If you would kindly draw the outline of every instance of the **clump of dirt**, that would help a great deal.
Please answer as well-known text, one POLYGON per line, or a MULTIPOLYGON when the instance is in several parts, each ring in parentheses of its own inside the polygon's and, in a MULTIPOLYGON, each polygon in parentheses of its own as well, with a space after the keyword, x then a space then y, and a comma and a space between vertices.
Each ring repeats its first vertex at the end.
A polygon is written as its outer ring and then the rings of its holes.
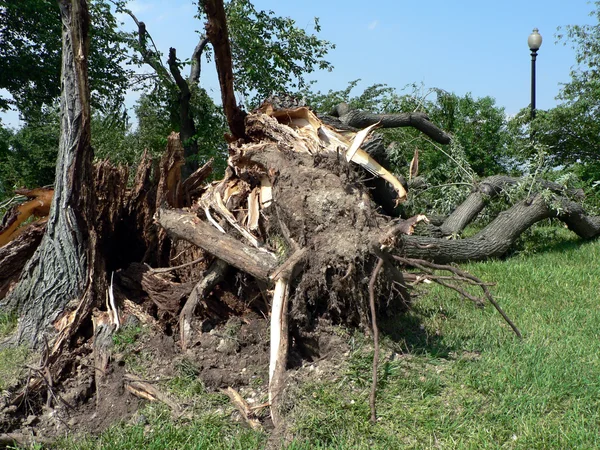
MULTIPOLYGON (((274 198, 279 199, 271 210, 265 210, 268 237, 281 236, 288 247, 296 245, 309 250, 309 255, 295 284, 292 305, 291 319, 294 327, 302 332, 314 328, 316 319, 324 317, 333 322, 353 326, 369 327, 368 300, 368 288, 369 278, 376 261, 373 251, 374 242, 389 219, 381 216, 363 183, 364 172, 347 163, 343 156, 332 154, 311 155, 291 152, 283 152, 274 147, 252 154, 252 161, 276 172, 274 186, 274 198)), ((380 315, 387 316, 406 310, 407 301, 393 285, 382 276, 383 281, 377 286, 381 297, 378 303, 380 315)), ((294 249, 286 248, 290 254, 294 249)))

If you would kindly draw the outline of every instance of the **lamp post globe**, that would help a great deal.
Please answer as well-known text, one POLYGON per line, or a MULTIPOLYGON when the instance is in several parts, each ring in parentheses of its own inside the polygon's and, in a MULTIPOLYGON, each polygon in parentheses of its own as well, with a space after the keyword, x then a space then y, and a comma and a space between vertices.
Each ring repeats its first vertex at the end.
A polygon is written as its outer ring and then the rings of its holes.
POLYGON ((539 33, 538 28, 534 28, 532 33, 528 36, 528 45, 531 52, 532 61, 531 64, 531 118, 534 119, 536 114, 536 105, 535 101, 536 87, 536 62, 537 52, 541 46, 542 42, 542 37, 539 33))
POLYGON ((528 44, 531 51, 537 51, 541 47, 542 41, 542 37, 539 33, 539 32, 538 28, 534 28, 532 33, 529 35, 528 40, 528 44))

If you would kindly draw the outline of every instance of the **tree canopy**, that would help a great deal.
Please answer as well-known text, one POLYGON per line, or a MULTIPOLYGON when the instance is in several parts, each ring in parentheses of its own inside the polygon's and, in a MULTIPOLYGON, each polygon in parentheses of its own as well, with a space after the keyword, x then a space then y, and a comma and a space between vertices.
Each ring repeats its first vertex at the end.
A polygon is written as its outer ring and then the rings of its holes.
MULTIPOLYGON (((13 98, 0 97, 0 109, 6 109, 13 105, 26 121, 43 107, 52 105, 60 95, 61 33, 59 5, 55 0, 0 0, 0 89, 6 89, 13 98)), ((124 34, 118 30, 118 24, 110 8, 110 3, 105 0, 90 0, 91 30, 90 67, 89 71, 93 102, 96 108, 105 109, 121 105, 128 85, 128 70, 124 68, 123 63, 126 59, 124 34)))

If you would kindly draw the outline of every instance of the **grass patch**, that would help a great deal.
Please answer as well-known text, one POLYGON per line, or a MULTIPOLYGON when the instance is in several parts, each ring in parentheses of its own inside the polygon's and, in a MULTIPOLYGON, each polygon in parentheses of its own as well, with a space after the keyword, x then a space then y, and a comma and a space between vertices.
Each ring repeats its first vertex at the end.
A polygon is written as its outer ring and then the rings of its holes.
POLYGON ((17 314, 13 312, 9 313, 0 313, 0 338, 3 338, 11 334, 15 330, 17 326, 18 318, 17 314))
POLYGON ((21 379, 25 371, 24 365, 27 363, 29 354, 28 349, 24 346, 20 346, 18 347, 12 347, 0 348, 0 391, 4 390, 8 387, 16 383, 20 379, 21 379))
POLYGON ((199 414, 197 418, 187 423, 173 423, 169 410, 158 405, 150 405, 140 412, 145 419, 144 423, 133 425, 120 424, 112 427, 97 437, 74 437, 61 441, 56 447, 66 450, 95 450, 99 449, 114 450, 133 450, 142 449, 153 450, 176 449, 180 450, 195 449, 237 449, 242 450, 264 448, 265 436, 233 423, 227 417, 215 415, 199 414))
MULTIPOLYGON (((583 243, 562 228, 540 227, 531 246, 507 260, 468 264, 462 267, 484 280, 498 283, 493 292, 497 300, 522 331, 524 338, 520 342, 491 306, 479 309, 452 292, 435 286, 417 300, 412 311, 393 324, 381 324, 386 331, 383 337, 378 390, 378 424, 370 425, 368 399, 371 380, 372 348, 370 340, 359 334, 350 337, 351 351, 334 378, 291 384, 286 413, 295 439, 285 447, 292 450, 325 449, 420 449, 437 448, 478 449, 499 448, 522 449, 573 448, 600 448, 600 303, 597 296, 600 291, 600 242, 583 243)), ((207 393, 197 378, 197 369, 193 362, 184 360, 177 366, 178 376, 169 382, 170 391, 194 406, 194 419, 185 423, 171 421, 169 412, 156 405, 149 405, 143 413, 148 419, 147 424, 115 426, 100 436, 63 442, 59 448, 72 449, 143 449, 265 448, 267 436, 231 422, 230 412, 234 409, 224 395, 207 393)))
POLYGON ((143 331, 142 327, 138 325, 133 325, 120 328, 113 336, 113 341, 115 348, 116 352, 121 352, 125 350, 135 344, 140 337, 143 331))

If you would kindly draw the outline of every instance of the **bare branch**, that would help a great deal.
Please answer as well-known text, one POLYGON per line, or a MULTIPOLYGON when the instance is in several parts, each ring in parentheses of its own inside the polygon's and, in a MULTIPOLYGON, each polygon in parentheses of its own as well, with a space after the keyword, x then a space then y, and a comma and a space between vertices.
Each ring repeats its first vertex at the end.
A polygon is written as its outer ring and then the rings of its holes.
POLYGON ((246 113, 241 110, 237 105, 234 92, 231 50, 229 41, 226 17, 222 0, 206 0, 203 4, 205 12, 208 18, 206 26, 207 35, 213 47, 215 55, 215 61, 219 78, 223 106, 228 122, 229 127, 235 139, 244 139, 246 135, 245 130, 245 121, 246 113))
POLYGON ((192 55, 191 62, 191 66, 189 79, 189 83, 195 85, 199 84, 201 71, 201 57, 205 47, 210 42, 208 37, 204 36, 197 45, 192 55))
MULTIPOLYGON (((488 288, 487 284, 483 282, 478 278, 471 274, 455 267, 449 265, 437 264, 422 259, 410 258, 406 258, 395 255, 391 256, 399 262, 406 265, 417 268, 428 274, 433 275, 432 270, 443 270, 451 272, 458 276, 457 279, 462 278, 466 278, 472 281, 482 289, 486 298, 495 308, 514 331, 518 338, 522 338, 521 332, 493 298, 488 288)), ((454 285, 447 283, 436 277, 431 277, 431 280, 445 287, 455 290, 465 297, 477 303, 482 301, 454 285)))
POLYGON ((376 399, 377 377, 379 354, 379 332, 376 317, 375 294, 375 283, 383 265, 384 261, 382 258, 378 258, 377 264, 372 273, 369 283, 369 295, 371 314, 374 345, 373 367, 372 372, 372 385, 370 395, 371 422, 376 424, 376 407, 375 403, 376 399))

